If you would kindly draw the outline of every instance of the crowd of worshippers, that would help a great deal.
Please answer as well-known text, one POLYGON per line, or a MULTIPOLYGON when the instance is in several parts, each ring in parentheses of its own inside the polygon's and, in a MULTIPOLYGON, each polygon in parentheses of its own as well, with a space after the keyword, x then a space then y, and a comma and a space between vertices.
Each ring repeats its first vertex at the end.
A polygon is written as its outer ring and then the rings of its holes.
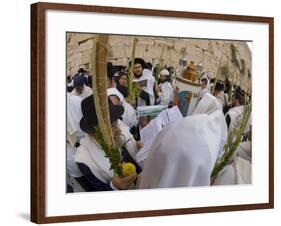
MULTIPOLYGON (((152 64, 140 58, 135 58, 133 68, 135 80, 147 80, 146 87, 138 86, 138 95, 134 106, 126 100, 128 93, 128 69, 123 66, 115 66, 111 63, 107 63, 107 82, 108 86, 107 93, 112 132, 115 139, 125 143, 121 153, 123 161, 133 163, 136 168, 136 173, 128 176, 117 176, 110 168, 110 162, 96 139, 96 130, 98 122, 93 96, 91 75, 81 67, 75 75, 67 77, 67 192, 94 191, 104 191, 134 189, 161 188, 199 186, 211 186, 211 174, 216 162, 223 154, 223 147, 227 140, 229 131, 239 126, 239 121, 242 117, 244 106, 249 103, 249 96, 246 97, 240 87, 230 86, 226 83, 203 76, 200 79, 201 88, 199 92, 197 105, 193 113, 163 127, 156 137, 150 147, 148 157, 142 162, 138 162, 136 155, 144 146, 139 132, 155 119, 149 116, 137 117, 136 107, 151 105, 164 105, 170 108, 175 107, 174 98, 175 90, 173 86, 172 67, 164 69, 157 75, 153 69, 152 64)), ((243 138, 231 160, 221 171, 212 185, 251 184, 251 121, 244 132, 243 138)))

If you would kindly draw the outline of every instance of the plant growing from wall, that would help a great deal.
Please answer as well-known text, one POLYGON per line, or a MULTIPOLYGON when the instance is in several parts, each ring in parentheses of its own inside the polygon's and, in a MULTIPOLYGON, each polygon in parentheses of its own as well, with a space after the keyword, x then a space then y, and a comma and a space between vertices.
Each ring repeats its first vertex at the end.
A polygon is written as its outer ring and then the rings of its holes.
POLYGON ((244 59, 241 59, 240 63, 241 61, 241 69, 239 69, 242 74, 244 74, 246 70, 246 64, 244 59))
POLYGON ((239 61, 237 55, 237 48, 232 44, 230 45, 231 53, 231 60, 234 65, 239 68, 239 61))
POLYGON ((230 45, 231 53, 231 60, 234 65, 238 68, 241 74, 244 74, 246 70, 246 63, 244 59, 241 59, 241 61, 237 55, 238 50, 237 49, 233 44, 230 45))
POLYGON ((229 67, 226 65, 225 65, 221 67, 221 74, 223 78, 224 76, 226 82, 227 81, 229 80, 229 75, 230 71, 229 73, 229 67))
POLYGON ((247 72, 248 74, 248 78, 250 79, 252 77, 251 72, 248 68, 247 72))

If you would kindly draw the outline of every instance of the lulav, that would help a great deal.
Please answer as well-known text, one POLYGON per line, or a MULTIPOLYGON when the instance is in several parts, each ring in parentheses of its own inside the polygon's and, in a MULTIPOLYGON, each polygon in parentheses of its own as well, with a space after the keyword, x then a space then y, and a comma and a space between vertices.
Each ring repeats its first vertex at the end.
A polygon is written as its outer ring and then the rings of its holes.
POLYGON ((91 61, 92 65, 93 95, 95 105, 95 109, 97 116, 99 125, 96 129, 96 140, 101 146, 105 153, 105 157, 109 158, 110 164, 111 162, 110 170, 113 170, 116 175, 122 175, 122 167, 121 163, 122 159, 120 151, 115 142, 111 127, 110 115, 109 110, 107 91, 107 62, 106 64, 107 56, 107 51, 108 35, 98 35, 95 40, 93 44, 93 48, 91 61))
POLYGON ((115 144, 111 128, 109 109, 108 103, 107 90, 107 69, 106 65, 107 51, 108 35, 97 35, 96 41, 94 41, 93 50, 92 62, 93 88, 93 92, 95 107, 96 112, 99 124, 99 127, 104 140, 109 146, 115 147, 115 144))
POLYGON ((134 36, 132 49, 131 56, 131 64, 128 63, 129 74, 128 75, 128 95, 127 99, 129 103, 134 103, 134 102, 136 98, 136 93, 135 89, 133 85, 133 81, 134 75, 133 68, 135 60, 135 56, 137 40, 134 36))

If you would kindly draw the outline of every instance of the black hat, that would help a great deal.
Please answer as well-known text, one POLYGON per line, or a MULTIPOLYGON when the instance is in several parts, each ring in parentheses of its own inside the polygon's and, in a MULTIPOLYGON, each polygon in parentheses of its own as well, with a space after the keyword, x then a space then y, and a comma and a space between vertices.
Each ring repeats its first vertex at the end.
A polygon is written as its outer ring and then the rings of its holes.
POLYGON ((145 68, 150 69, 148 70, 152 70, 153 66, 151 62, 146 62, 145 64, 145 68))
POLYGON ((215 85, 215 90, 218 91, 223 91, 224 90, 224 86, 221 82, 217 82, 215 85))
POLYGON ((107 62, 107 76, 109 80, 112 80, 113 78, 114 73, 113 72, 113 64, 111 62, 107 62))
MULTIPOLYGON (((145 64, 146 65, 144 60, 141 58, 135 58, 134 61, 134 65, 137 64, 141 64, 142 68, 145 68, 145 64)), ((130 60, 130 64, 131 66, 131 62, 130 60)))
POLYGON ((83 72, 81 73, 88 72, 83 69, 85 68, 79 68, 78 73, 80 73, 83 72))
POLYGON ((242 106, 244 103, 245 99, 245 95, 241 92, 235 92, 235 97, 234 95, 235 100, 239 100, 238 101, 242 106))
MULTIPOLYGON (((80 128, 86 133, 91 133, 95 132, 95 127, 98 126, 98 121, 95 109, 95 107, 93 95, 91 95, 81 101, 81 108, 83 116, 81 120, 80 121, 80 128)), ((117 120, 123 115, 124 111, 124 110, 123 106, 119 105, 114 105, 109 102, 110 121, 113 122, 117 120)))
POLYGON ((82 86, 86 83, 85 82, 84 76, 80 75, 78 75, 74 77, 73 80, 73 86, 74 88, 82 86))

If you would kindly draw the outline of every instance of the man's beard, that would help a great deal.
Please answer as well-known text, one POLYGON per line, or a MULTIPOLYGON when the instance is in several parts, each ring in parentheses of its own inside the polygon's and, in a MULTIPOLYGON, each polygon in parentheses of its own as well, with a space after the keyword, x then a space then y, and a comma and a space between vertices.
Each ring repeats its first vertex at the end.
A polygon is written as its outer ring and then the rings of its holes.
POLYGON ((140 78, 142 75, 142 73, 141 73, 138 75, 134 73, 134 75, 136 78, 140 78))
POLYGON ((167 79, 161 80, 159 78, 158 82, 159 84, 164 83, 168 81, 169 81, 168 77, 167 79))

